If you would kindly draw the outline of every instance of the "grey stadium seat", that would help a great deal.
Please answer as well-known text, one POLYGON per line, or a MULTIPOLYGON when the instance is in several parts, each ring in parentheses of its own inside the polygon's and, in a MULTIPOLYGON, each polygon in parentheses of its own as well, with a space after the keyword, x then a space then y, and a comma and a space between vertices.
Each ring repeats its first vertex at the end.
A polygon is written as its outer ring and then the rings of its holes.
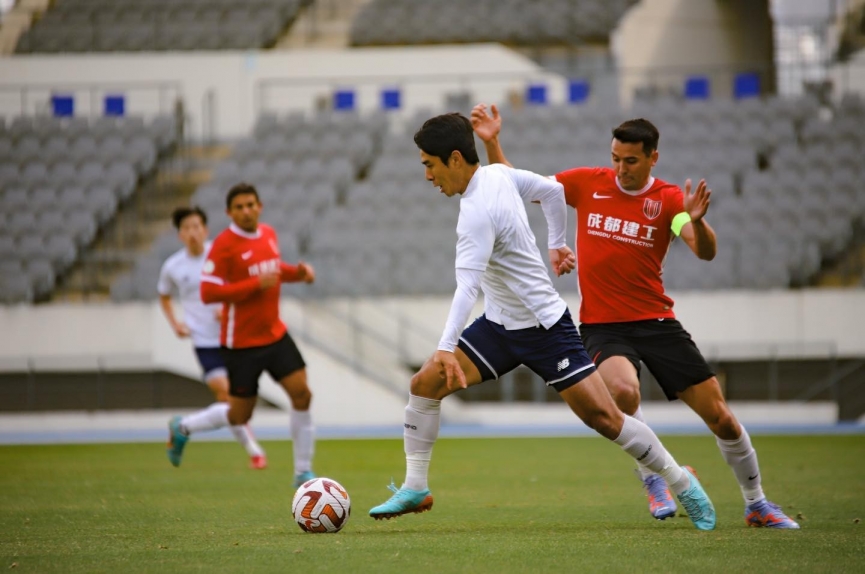
POLYGON ((2 275, 0 278, 0 302, 7 304, 32 303, 34 296, 32 286, 29 277, 25 275, 2 275))
POLYGON ((50 294, 54 287, 56 278, 53 266, 50 260, 41 258, 28 261, 26 273, 30 280, 34 293, 36 297, 44 296, 50 294))

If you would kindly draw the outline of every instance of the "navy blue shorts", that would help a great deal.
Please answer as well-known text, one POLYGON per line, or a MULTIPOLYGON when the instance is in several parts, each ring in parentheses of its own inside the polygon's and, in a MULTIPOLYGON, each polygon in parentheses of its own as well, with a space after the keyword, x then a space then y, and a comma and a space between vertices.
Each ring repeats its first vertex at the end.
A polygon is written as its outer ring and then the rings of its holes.
POLYGON ((484 381, 498 378, 522 364, 537 374, 550 386, 561 392, 595 372, 596 368, 583 346, 580 335, 567 309, 558 322, 548 330, 541 326, 507 331, 503 326, 488 320, 483 314, 463 331, 458 345, 479 370, 484 381))
POLYGON ((205 382, 220 376, 227 377, 227 370, 220 351, 219 347, 208 348, 200 347, 195 347, 195 351, 203 372, 203 378, 205 382))

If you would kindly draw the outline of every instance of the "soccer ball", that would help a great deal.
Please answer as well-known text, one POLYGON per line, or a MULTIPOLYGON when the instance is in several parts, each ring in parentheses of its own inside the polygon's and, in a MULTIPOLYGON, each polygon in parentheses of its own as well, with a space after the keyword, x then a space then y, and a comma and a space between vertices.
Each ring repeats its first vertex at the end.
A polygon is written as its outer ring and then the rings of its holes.
POLYGON ((346 490, 337 481, 327 478, 316 478, 308 481, 299 487, 294 496, 292 503, 292 510, 294 518, 303 531, 315 533, 330 533, 337 532, 344 527, 350 516, 350 498, 346 490))

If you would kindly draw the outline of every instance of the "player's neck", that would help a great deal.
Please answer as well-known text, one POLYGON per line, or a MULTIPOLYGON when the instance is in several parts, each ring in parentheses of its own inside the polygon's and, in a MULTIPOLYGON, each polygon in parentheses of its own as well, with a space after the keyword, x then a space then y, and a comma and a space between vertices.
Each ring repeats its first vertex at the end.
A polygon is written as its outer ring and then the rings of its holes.
POLYGON ((631 190, 624 188, 619 180, 618 176, 615 177, 615 181, 618 188, 624 193, 631 195, 637 195, 641 194, 645 192, 652 187, 655 181, 655 177, 650 175, 644 184, 639 189, 631 190))
POLYGON ((204 251, 204 245, 199 245, 189 246, 189 244, 186 248, 187 253, 191 256, 194 257, 200 256, 204 251))
POLYGON ((473 178, 480 168, 480 163, 473 165, 467 165, 464 172, 465 176, 463 190, 460 194, 464 194, 468 189, 471 184, 473 178))

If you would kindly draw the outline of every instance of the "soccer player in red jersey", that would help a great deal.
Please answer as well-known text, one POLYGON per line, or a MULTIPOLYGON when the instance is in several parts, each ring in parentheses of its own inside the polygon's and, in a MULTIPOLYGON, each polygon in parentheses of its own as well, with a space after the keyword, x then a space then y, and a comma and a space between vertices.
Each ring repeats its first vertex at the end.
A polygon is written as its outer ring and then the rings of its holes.
MULTIPOLYGON (((745 520, 748 525, 781 528, 800 527, 764 496, 756 453, 748 434, 729 409, 717 379, 690 336, 675 318, 672 299, 665 293, 662 280, 663 263, 672 241, 679 236, 700 259, 713 260, 717 249, 715 233, 704 218, 709 207, 711 192, 701 180, 692 194, 690 179, 686 183, 684 192, 677 186, 652 177, 651 172, 658 160, 659 131, 646 119, 633 119, 622 124, 612 131, 611 151, 612 167, 581 167, 564 171, 553 176, 563 185, 566 202, 577 210, 577 238, 578 280, 582 298, 580 311, 581 333, 585 345, 620 410, 643 422, 640 406, 639 373, 641 360, 652 372, 669 400, 681 399, 703 419, 715 436, 719 449, 739 482, 745 501, 745 520)), ((502 120, 495 106, 477 105, 472 112, 473 128, 485 145, 490 163, 508 163, 498 140, 502 120)), ((676 506, 668 489, 655 473, 639 468, 650 500, 650 511, 655 518, 662 519, 675 515, 676 506)))
POLYGON ((176 417, 170 423, 171 441, 178 463, 189 433, 229 425, 242 425, 250 421, 257 399, 259 377, 265 370, 285 389, 292 403, 291 421, 296 487, 314 477, 311 467, 314 446, 313 427, 309 410, 312 396, 308 386, 304 360, 279 315, 280 282, 301 282, 312 283, 316 277, 313 268, 302 261, 296 266, 281 262, 276 233, 272 228, 258 222, 262 207, 256 188, 242 183, 231 188, 227 194, 226 205, 232 224, 215 238, 202 270, 201 283, 201 298, 204 303, 223 303, 220 338, 221 352, 229 375, 229 393, 228 408, 201 421, 201 428, 189 428, 176 417))

